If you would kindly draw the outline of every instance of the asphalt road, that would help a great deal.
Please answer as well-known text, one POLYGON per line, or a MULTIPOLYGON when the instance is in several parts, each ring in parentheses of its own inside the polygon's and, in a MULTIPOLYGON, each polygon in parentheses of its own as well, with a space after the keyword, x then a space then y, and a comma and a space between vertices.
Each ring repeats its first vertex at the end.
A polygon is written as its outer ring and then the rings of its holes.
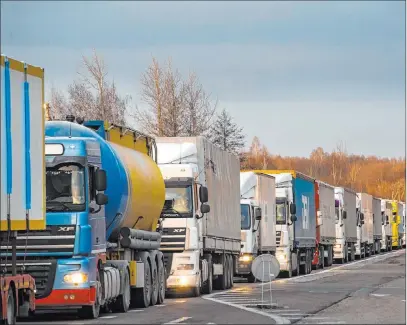
POLYGON ((198 298, 185 298, 179 297, 166 300, 164 305, 132 310, 125 314, 103 314, 98 320, 84 321, 77 318, 75 313, 61 312, 36 316, 26 324, 119 324, 257 324, 398 324, 406 324, 405 250, 402 250, 343 265, 335 265, 329 269, 313 271, 310 275, 272 281, 270 292, 270 283, 260 284, 237 283, 233 289, 226 291, 220 291, 198 298), (263 304, 266 308, 260 309, 263 304))

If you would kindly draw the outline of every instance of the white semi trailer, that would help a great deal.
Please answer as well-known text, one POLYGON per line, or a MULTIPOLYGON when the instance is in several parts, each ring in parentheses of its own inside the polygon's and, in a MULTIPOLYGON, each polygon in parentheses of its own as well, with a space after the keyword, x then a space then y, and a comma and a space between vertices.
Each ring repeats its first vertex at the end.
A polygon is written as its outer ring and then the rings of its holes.
POLYGON ((243 277, 247 279, 251 284, 255 279, 251 271, 252 260, 259 255, 267 253, 275 255, 276 247, 276 192, 275 179, 273 176, 262 173, 248 171, 240 173, 240 193, 241 197, 240 201, 241 211, 241 253, 236 271, 236 276, 243 277))
POLYGON ((167 292, 178 291, 185 289, 191 290, 194 296, 198 296, 202 293, 210 294, 213 288, 218 289, 226 289, 233 286, 233 277, 240 252, 241 221, 240 216, 240 163, 238 157, 217 147, 203 137, 160 137, 156 138, 158 153, 158 163, 165 181, 166 193, 166 205, 161 216, 163 231, 160 249, 163 253, 168 276, 166 283, 167 287, 167 292))

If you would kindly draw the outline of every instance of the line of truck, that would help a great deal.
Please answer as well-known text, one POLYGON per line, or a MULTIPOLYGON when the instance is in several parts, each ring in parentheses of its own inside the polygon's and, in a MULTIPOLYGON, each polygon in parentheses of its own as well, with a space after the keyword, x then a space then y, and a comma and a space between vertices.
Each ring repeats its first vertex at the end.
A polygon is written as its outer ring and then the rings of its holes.
POLYGON ((1 319, 7 324, 15 324, 16 317, 30 316, 37 310, 75 309, 81 318, 97 318, 101 312, 126 312, 133 306, 142 308, 163 303, 167 293, 187 291, 197 296, 232 287, 236 275, 255 282, 250 265, 256 256, 269 253, 276 256, 283 270, 289 276, 311 273, 312 269, 331 265, 334 260, 343 262, 405 245, 405 205, 321 182, 296 171, 268 170, 241 171, 238 157, 217 147, 203 137, 151 137, 132 129, 98 120, 86 121, 68 115, 65 121, 44 121, 44 70, 1 55, 2 96, 1 111, 1 225, 1 319))

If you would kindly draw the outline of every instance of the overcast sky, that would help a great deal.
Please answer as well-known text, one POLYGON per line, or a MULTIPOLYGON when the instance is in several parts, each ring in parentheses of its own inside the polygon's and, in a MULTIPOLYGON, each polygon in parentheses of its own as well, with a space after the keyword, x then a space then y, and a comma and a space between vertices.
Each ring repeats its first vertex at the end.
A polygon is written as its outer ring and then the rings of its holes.
POLYGON ((114 78, 122 93, 132 95, 134 104, 140 103, 140 76, 150 62, 152 54, 162 61, 170 55, 175 65, 184 73, 194 69, 207 90, 219 99, 220 108, 226 108, 244 129, 249 143, 257 135, 273 154, 308 156, 313 149, 319 146, 330 152, 340 140, 345 142, 349 152, 357 154, 401 157, 405 155, 405 3, 393 1, 355 1, 231 2, 123 2, 1 1, 1 53, 45 68, 47 91, 53 85, 64 90, 76 76, 82 54, 90 54, 92 47, 102 54, 108 66, 110 76, 114 78))

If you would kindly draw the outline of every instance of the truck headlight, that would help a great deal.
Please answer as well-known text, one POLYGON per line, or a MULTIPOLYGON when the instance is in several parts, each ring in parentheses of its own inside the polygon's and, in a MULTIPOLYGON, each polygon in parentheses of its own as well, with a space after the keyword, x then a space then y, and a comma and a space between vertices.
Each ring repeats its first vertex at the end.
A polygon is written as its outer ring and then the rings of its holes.
POLYGON ((286 259, 286 254, 280 254, 277 256, 278 260, 285 261, 286 259))
POLYGON ((64 277, 64 282, 69 283, 77 284, 81 284, 84 283, 88 281, 88 275, 84 273, 80 272, 78 272, 74 273, 66 274, 64 277))
POLYGON ((239 257, 239 261, 244 262, 249 262, 254 258, 250 255, 244 255, 239 257))

